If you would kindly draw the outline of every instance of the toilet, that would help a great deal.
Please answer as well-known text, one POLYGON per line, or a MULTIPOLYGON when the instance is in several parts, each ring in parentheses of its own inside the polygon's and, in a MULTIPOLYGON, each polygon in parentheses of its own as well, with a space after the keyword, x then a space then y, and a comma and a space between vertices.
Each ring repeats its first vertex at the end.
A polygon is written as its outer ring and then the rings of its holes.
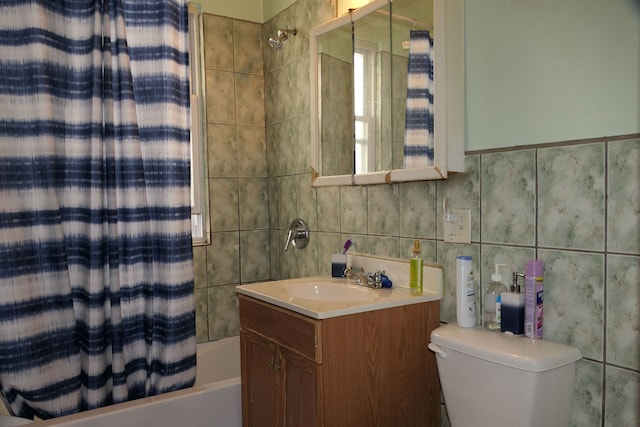
POLYGON ((451 427, 565 427, 569 426, 574 388, 576 363, 582 356, 579 350, 570 346, 542 339, 537 340, 477 328, 462 328, 451 322, 432 331, 429 349, 435 353, 442 390, 451 427))

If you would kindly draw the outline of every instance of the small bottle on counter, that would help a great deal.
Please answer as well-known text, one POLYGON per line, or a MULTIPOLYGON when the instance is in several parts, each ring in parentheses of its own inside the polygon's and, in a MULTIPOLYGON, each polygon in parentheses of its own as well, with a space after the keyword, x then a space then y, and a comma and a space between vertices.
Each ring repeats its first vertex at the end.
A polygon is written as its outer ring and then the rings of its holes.
POLYGON ((414 244, 411 258, 410 259, 410 270, 409 281, 410 293, 413 295, 423 295, 423 260, 421 256, 421 251, 420 244, 419 240, 414 240, 414 244))

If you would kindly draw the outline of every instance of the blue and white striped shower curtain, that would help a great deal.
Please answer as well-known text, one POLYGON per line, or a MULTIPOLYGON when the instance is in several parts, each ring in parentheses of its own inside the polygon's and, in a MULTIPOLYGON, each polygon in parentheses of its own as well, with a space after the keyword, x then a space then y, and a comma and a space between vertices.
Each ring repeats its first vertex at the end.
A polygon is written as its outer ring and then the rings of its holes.
POLYGON ((405 138, 404 143, 404 168, 410 168, 432 166, 434 162, 434 103, 433 56, 433 40, 427 30, 411 30, 410 35, 408 72, 406 110, 405 138))
POLYGON ((16 416, 48 418, 190 386, 195 378, 195 325, 190 214, 188 37, 186 0, 3 0, 0 4, 0 394, 16 416))

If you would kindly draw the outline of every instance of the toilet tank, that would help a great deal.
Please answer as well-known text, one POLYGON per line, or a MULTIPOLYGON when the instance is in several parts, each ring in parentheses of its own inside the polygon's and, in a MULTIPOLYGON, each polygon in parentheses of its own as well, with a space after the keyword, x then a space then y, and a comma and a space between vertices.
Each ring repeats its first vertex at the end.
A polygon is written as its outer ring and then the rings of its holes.
POLYGON ((437 362, 441 385, 449 419, 453 427, 502 427, 565 427, 569 425, 575 378, 575 362, 581 358, 580 351, 570 346, 542 339, 538 340, 475 328, 461 328, 455 323, 439 327, 432 332, 429 348, 437 354, 437 362))

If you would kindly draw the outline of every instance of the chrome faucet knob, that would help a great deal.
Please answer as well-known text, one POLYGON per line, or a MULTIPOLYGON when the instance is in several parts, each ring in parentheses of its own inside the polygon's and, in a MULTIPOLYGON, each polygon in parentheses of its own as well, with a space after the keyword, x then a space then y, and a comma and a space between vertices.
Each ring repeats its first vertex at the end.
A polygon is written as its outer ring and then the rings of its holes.
POLYGON ((310 234, 309 229, 305 221, 299 218, 298 218, 291 222, 287 237, 287 239, 285 244, 284 251, 287 251, 290 243, 297 249, 302 249, 306 247, 308 243, 310 234))
POLYGON ((372 276, 373 287, 377 289, 382 288, 382 275, 386 273, 385 272, 384 270, 382 271, 376 271, 372 276))
POLYGON ((288 232, 288 233, 284 249, 285 253, 288 249, 288 248, 293 236, 293 231, 291 228, 288 232))
POLYGON ((381 273, 380 271, 376 271, 373 275, 372 280, 373 278, 373 283, 375 288, 377 288, 381 287, 381 273))

